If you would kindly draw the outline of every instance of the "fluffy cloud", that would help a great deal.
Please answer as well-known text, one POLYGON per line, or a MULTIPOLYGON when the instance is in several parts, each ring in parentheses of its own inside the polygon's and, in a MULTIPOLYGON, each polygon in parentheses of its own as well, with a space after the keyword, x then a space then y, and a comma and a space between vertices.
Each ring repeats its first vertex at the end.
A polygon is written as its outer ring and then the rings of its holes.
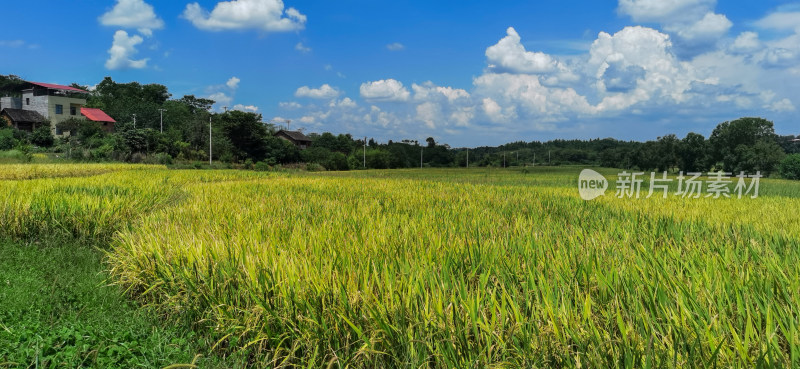
POLYGON ((779 101, 774 102, 764 107, 768 109, 777 112, 791 112, 796 110, 793 104, 788 98, 784 98, 779 101))
POLYGON ((241 80, 238 78, 234 76, 235 77, 231 77, 226 83, 226 86, 231 89, 237 89, 238 87, 238 85, 241 80))
POLYGON ((549 55, 544 53, 527 51, 521 42, 521 38, 513 27, 507 28, 507 35, 496 44, 487 48, 485 54, 488 60, 490 72, 505 73, 538 74, 546 76, 544 82, 550 85, 556 85, 563 82, 575 82, 578 78, 566 65, 549 55))
POLYGON ((403 44, 396 42, 386 45, 387 49, 391 51, 399 51, 405 49, 405 47, 403 44))
POLYGON ((360 94, 362 98, 374 101, 396 102, 407 101, 410 96, 410 92, 404 87, 402 83, 394 79, 388 79, 384 80, 374 81, 363 83, 360 87, 360 94))
POLYGON ((660 23, 664 30, 674 37, 674 50, 676 55, 688 59, 700 54, 713 50, 717 42, 728 33, 733 24, 725 15, 713 13, 713 9, 716 4, 716 0, 619 0, 618 11, 622 14, 628 15, 635 21, 660 23))
POLYGON ((436 86, 433 82, 429 81, 420 85, 416 84, 412 84, 412 89, 414 92, 414 99, 424 101, 437 99, 439 97, 443 97, 449 102, 454 102, 463 99, 469 99, 470 95, 466 90, 449 87, 436 86))
POLYGON ((233 110, 243 111, 248 112, 256 112, 260 109, 256 106, 252 105, 250 105, 237 104, 233 106, 233 110))
POLYGON ((556 70, 559 64, 555 59, 548 55, 540 52, 528 52, 521 43, 521 39, 519 35, 512 26, 507 29, 507 36, 502 39, 496 44, 488 48, 485 53, 487 60, 493 68, 519 73, 548 73, 556 70))
POLYGON ((117 0, 116 4, 111 10, 99 17, 99 20, 102 25, 136 29, 145 36, 152 36, 152 31, 164 28, 164 22, 156 15, 152 6, 142 0, 117 0))
POLYGON ((665 29, 674 33, 684 40, 691 42, 711 42, 716 41, 727 33, 729 29, 733 26, 732 22, 724 15, 708 12, 699 20, 694 23, 686 25, 682 24, 675 24, 666 26, 665 29))
POLYGON ((762 45, 756 32, 747 31, 741 33, 734 41, 730 48, 734 52, 747 53, 751 53, 760 49, 762 45))
POLYGON ((339 90, 327 84, 323 84, 320 88, 311 88, 307 86, 303 86, 297 89, 295 93, 295 97, 300 97, 318 99, 333 99, 339 96, 341 93, 339 90))
POLYGON ((754 23, 757 27, 765 29, 786 30, 800 32, 800 12, 782 12, 778 11, 770 14, 754 23))
POLYGON ((356 108, 358 106, 356 102, 351 99, 347 97, 344 98, 339 100, 331 100, 331 101, 328 106, 332 108, 336 107, 348 109, 352 108, 356 108))
POLYGON ((441 109, 439 105, 431 102, 426 102, 421 104, 416 107, 417 119, 423 122, 428 128, 432 129, 436 129, 436 122, 442 120, 442 114, 441 109))
POLYGON ((278 106, 282 109, 292 110, 299 109, 303 107, 302 105, 296 102, 280 102, 278 106))
POLYGON ((218 107, 230 106, 233 100, 233 97, 223 92, 215 92, 210 94, 207 98, 215 101, 215 105, 218 107))
POLYGON ((484 74, 476 79, 474 83, 476 90, 474 95, 487 96, 482 101, 482 108, 493 122, 504 122, 516 118, 521 115, 546 121, 553 121, 580 114, 587 114, 593 112, 594 108, 588 103, 585 97, 580 95, 573 88, 556 88, 543 86, 537 77, 532 75, 490 74, 484 74))
POLYGON ((147 66, 148 59, 135 60, 131 57, 137 53, 136 47, 144 41, 139 35, 129 36, 127 32, 120 30, 114 34, 112 46, 108 51, 109 55, 109 59, 105 62, 105 67, 110 70, 129 69, 141 69, 147 66))
POLYGON ((193 24, 197 28, 210 31, 253 29, 269 32, 283 32, 304 29, 307 17, 294 8, 284 9, 283 0, 235 0, 219 2, 210 13, 197 3, 189 3, 184 11, 182 16, 193 24))
POLYGON ((660 102, 682 103, 687 100, 686 91, 690 89, 692 82, 696 80, 694 69, 687 63, 679 61, 671 50, 672 46, 668 36, 653 29, 638 27, 627 27, 613 35, 601 32, 590 50, 590 57, 587 67, 589 71, 594 73, 596 80, 595 86, 603 99, 597 107, 599 111, 626 109, 638 103, 656 99, 660 102), (615 85, 620 77, 620 70, 625 74, 635 74, 635 78, 625 82, 624 86, 615 85))
POLYGON ((647 22, 666 23, 679 22, 688 15, 697 14, 703 14, 715 5, 716 0, 619 0, 618 7, 618 11, 622 14, 629 15, 634 21, 641 22, 647 22))

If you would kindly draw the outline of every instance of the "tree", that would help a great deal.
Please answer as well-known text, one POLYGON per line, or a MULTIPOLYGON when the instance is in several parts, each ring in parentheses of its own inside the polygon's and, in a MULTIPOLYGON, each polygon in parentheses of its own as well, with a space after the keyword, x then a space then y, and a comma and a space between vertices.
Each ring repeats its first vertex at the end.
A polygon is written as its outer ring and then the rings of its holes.
POLYGON ((655 147, 657 156, 656 166, 658 171, 667 171, 679 165, 678 154, 678 148, 681 141, 673 134, 669 134, 665 136, 659 137, 655 147))
POLYGON ((708 144, 704 136, 690 131, 684 139, 682 139, 678 148, 678 156, 681 170, 685 172, 703 172, 708 170, 708 151, 708 144))
POLYGON ((51 127, 48 121, 47 124, 39 127, 34 130, 31 135, 30 139, 32 144, 42 147, 51 147, 54 143, 54 139, 51 131, 51 127))
POLYGON ((254 161, 261 161, 266 158, 268 150, 267 142, 265 140, 268 134, 265 128, 261 122, 261 115, 255 113, 233 110, 216 116, 220 122, 222 131, 232 145, 231 152, 234 160, 243 161, 248 158, 254 161))
POLYGON ((782 177, 786 179, 800 180, 800 154, 793 154, 785 157, 781 162, 779 168, 779 172, 782 177))
POLYGON ((17 146, 19 142, 14 136, 14 132, 13 128, 0 128, 0 150, 10 150, 17 146))
POLYGON ((711 159, 718 165, 717 169, 736 173, 741 171, 750 172, 760 171, 767 175, 776 168, 784 153, 775 141, 773 123, 762 118, 752 118, 748 117, 722 123, 715 128, 709 139, 711 159))
POLYGON ((429 148, 432 148, 436 146, 436 143, 433 137, 428 137, 426 140, 428 149, 429 148))

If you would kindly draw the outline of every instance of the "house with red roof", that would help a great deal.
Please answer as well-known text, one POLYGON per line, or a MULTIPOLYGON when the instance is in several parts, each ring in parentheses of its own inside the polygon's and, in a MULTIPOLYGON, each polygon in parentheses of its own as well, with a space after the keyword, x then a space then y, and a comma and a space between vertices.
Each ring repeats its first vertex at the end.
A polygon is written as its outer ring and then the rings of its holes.
POLYGON ((59 136, 66 133, 57 128, 57 124, 71 118, 92 120, 99 123, 105 131, 110 132, 114 130, 114 120, 100 109, 85 108, 88 91, 68 86, 46 83, 26 81, 19 97, 0 97, 0 119, 5 120, 6 125, 26 130, 32 130, 39 124, 49 121, 53 135, 59 136), (26 121, 15 121, 24 118, 26 121))

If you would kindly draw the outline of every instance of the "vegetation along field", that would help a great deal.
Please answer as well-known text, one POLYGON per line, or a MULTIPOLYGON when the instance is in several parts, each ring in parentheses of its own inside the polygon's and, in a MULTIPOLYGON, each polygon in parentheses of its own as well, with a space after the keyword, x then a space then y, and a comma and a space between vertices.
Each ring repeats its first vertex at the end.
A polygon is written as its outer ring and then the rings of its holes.
MULTIPOLYGON (((615 198, 612 193, 592 201, 581 200, 576 189, 580 168, 476 169, 438 169, 315 173, 169 170, 156 166, 98 165, 57 166, 2 166, 0 176, 0 231, 17 252, 4 245, 0 297, 17 302, 0 306, 0 367, 64 366, 161 366, 194 361, 202 367, 401 367, 406 368, 569 367, 800 367, 800 183, 762 178, 760 196, 755 199, 615 198), (37 248, 51 257, 63 248, 36 244, 54 238, 81 250, 102 249, 92 276, 95 286, 122 291, 133 303, 119 311, 146 312, 121 325, 145 327, 123 335, 111 333, 121 354, 108 353, 107 340, 85 338, 98 333, 64 334, 67 338, 41 339, 52 320, 25 309, 24 279, 16 263, 37 248), (39 359, 56 351, 62 356, 44 364, 39 359), (99 361, 104 355, 120 358, 105 364, 99 361)), ((85 304, 75 316, 128 299, 105 300, 92 291, 51 300, 51 304, 85 304)), ((46 285, 47 277, 32 285, 52 295, 65 284, 46 285)), ((613 183, 617 170, 600 170, 613 183)), ((116 329, 113 321, 100 326, 116 329)))

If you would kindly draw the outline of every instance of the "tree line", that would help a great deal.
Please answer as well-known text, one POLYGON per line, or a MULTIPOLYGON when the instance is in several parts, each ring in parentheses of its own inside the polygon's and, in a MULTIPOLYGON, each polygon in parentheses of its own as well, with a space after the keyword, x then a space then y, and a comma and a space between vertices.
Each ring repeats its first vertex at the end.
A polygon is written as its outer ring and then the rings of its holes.
MULTIPOLYGON (((800 136, 780 136, 775 134, 773 123, 763 118, 747 117, 719 124, 708 138, 692 132, 681 138, 669 133, 651 142, 622 141, 611 138, 586 140, 565 140, 514 142, 494 147, 453 148, 430 137, 423 143, 408 139, 383 143, 354 137, 350 134, 310 133, 312 146, 302 151, 289 142, 274 136, 280 127, 263 121, 260 114, 233 110, 222 113, 211 112, 214 100, 188 95, 173 99, 166 86, 158 84, 118 83, 107 77, 87 94, 87 107, 100 108, 117 121, 114 132, 105 132, 99 124, 84 120, 70 120, 60 123, 58 129, 72 133, 66 137, 53 138, 47 126, 30 133, 6 129, 0 130, 0 150, 47 150, 75 160, 100 161, 155 162, 162 163, 208 161, 209 138, 213 143, 212 160, 242 167, 263 168, 302 162, 318 169, 336 170, 429 167, 506 167, 540 165, 581 165, 643 170, 699 172, 718 170, 735 173, 760 171, 766 174, 781 172, 784 177, 800 179, 800 136)), ((0 76, 0 94, 16 94, 24 81, 14 76, 0 76)), ((88 91, 87 86, 72 85, 88 91)))

